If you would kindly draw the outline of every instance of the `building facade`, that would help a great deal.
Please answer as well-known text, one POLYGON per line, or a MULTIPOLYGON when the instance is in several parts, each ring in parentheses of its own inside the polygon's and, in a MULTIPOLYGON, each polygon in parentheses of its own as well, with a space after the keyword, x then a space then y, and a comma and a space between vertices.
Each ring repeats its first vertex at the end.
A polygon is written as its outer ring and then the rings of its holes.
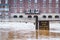
POLYGON ((60 0, 9 0, 9 2, 8 2, 10 6, 9 9, 10 7, 10 12, 12 13, 17 12, 18 13, 23 12, 29 10, 31 10, 33 13, 33 10, 37 9, 38 10, 42 13, 60 13, 60 0))
POLYGON ((32 14, 41 14, 42 12, 42 14, 46 13, 51 14, 49 13, 56 14, 54 13, 59 14, 60 12, 60 0, 0 0, 0 16, 2 14, 10 16, 10 15, 15 14, 22 14, 23 12, 23 14, 27 13, 32 14))

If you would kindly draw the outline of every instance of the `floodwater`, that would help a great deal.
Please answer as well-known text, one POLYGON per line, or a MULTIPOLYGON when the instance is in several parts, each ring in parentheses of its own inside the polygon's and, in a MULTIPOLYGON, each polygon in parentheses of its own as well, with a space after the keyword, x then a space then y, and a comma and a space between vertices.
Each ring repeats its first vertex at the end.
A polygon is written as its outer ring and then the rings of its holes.
POLYGON ((2 40, 6 40, 4 39, 9 40, 60 40, 60 33, 49 32, 49 30, 36 30, 38 31, 34 30, 36 31, 23 30, 18 30, 20 31, 17 31, 13 32, 15 31, 10 31, 8 34, 8 35, 2 32, 2 40), (8 38, 5 37, 9 36, 8 37, 8 38), (5 35, 4 36, 4 34, 5 34, 5 35))
POLYGON ((60 27, 59 26, 60 26, 60 23, 59 24, 55 24, 52 26, 52 23, 51 23, 51 26, 49 30, 35 30, 35 26, 32 26, 33 24, 30 23, 29 24, 25 24, 25 23, 22 24, 22 23, 16 23, 16 22, 13 23, 12 21, 11 23, 0 23, 0 25, 1 27, 0 27, 0 40, 60 40, 60 27), (55 26, 55 25, 57 25, 55 26), (12 27, 10 28, 10 27, 12 27), (15 30, 15 29, 17 29, 15 30), (18 29, 20 29, 18 30, 18 29), (8 25, 7 25, 8 24, 8 25), (25 24, 25 25, 24 24, 25 24), (20 26, 21 25, 21 26, 20 26), (14 27, 13 26, 14 26, 14 27), (11 29, 12 28, 12 29, 11 29), (9 29, 10 29, 10 30, 9 29))

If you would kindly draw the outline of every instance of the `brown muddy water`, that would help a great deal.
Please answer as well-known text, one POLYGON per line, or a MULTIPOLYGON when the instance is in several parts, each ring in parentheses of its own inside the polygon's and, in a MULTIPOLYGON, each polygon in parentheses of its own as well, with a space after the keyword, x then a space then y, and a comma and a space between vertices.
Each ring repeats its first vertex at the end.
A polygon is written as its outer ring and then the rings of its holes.
MULTIPOLYGON (((14 31, 11 31, 8 33, 8 38, 6 38, 4 37, 4 34, 6 37, 7 35, 6 36, 4 32, 2 32, 2 40, 5 40, 6 39, 6 40, 53 40, 49 38, 60 38, 60 33, 49 32, 49 30, 35 30, 35 31, 29 31, 29 30, 20 30, 15 32, 14 31)), ((54 39, 53 39, 54 40, 54 39)), ((58 39, 59 40, 59 39, 58 39)))

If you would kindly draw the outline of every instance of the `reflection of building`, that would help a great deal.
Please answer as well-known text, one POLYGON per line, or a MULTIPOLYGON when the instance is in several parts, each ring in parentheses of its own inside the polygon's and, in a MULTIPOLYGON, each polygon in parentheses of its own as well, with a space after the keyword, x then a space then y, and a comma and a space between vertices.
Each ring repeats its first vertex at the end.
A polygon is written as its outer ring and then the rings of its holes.
POLYGON ((39 14, 45 14, 45 15, 43 15, 44 19, 46 16, 46 13, 48 14, 51 19, 53 17, 50 17, 54 15, 57 16, 59 15, 60 11, 60 7, 59 3, 60 5, 60 0, 0 0, 0 7, 2 7, 0 10, 0 12, 1 10, 0 15, 1 13, 5 15, 9 14, 10 17, 10 13, 13 17, 15 13, 15 17, 18 16, 16 14, 18 14, 22 16, 21 14, 29 13, 30 14, 35 14, 34 17, 35 15, 38 16, 36 15, 41 16, 39 14), (55 13, 58 14, 58 15, 55 15, 55 13), (51 14, 52 15, 50 15, 50 14, 51 14))

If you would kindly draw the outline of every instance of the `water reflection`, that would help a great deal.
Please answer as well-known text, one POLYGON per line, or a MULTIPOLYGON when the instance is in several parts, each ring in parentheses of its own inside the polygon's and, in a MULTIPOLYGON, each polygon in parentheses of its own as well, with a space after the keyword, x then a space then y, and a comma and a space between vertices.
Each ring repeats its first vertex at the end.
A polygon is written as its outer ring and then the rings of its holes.
MULTIPOLYGON (((30 24, 30 23, 28 24, 23 23, 23 24, 20 23, 17 23, 17 24, 15 22, 14 23, 12 22, 12 23, 0 23, 0 25, 2 25, 1 27, 5 29, 2 29, 0 28, 0 38, 1 40, 5 40, 6 39, 6 40, 36 40, 37 39, 37 40, 60 40, 60 32, 53 32, 57 30, 58 31, 57 29, 56 30, 55 29, 51 29, 53 27, 54 28, 53 26, 49 30, 35 30, 35 26, 32 26, 33 24, 30 24), (55 30, 52 32, 50 30, 55 30), (8 26, 7 24, 9 24, 8 26), (13 25, 12 27, 11 25, 13 25), (3 24, 4 24, 4 27, 3 24), (19 26, 22 25, 22 26, 19 26), (18 30, 18 29, 20 29, 18 30), (25 25, 24 24, 25 24, 25 25), (30 24, 30 25, 29 24, 30 24), (24 25, 24 26, 23 25, 24 25), (8 30, 7 29, 8 29, 8 30)), ((60 30, 60 29, 59 30, 60 30)))
POLYGON ((9 39, 13 40, 12 39, 24 39, 25 40, 26 39, 26 40, 30 38, 30 39, 33 39, 36 38, 36 36, 35 33, 37 33, 35 31, 19 30, 19 31, 16 31, 16 35, 14 35, 15 32, 12 31, 12 32, 9 32, 9 39), (15 36, 16 36, 16 37, 15 36))
MULTIPOLYGON (((8 35, 8 39, 6 40, 37 40, 35 39, 40 40, 60 40, 60 33, 49 32, 49 30, 37 30, 33 31, 25 30, 18 30, 17 32, 16 30, 16 35, 14 31, 10 31, 8 35)), ((5 40, 6 37, 4 36, 7 36, 6 32, 2 32, 2 37, 3 39, 1 40, 5 40)))

